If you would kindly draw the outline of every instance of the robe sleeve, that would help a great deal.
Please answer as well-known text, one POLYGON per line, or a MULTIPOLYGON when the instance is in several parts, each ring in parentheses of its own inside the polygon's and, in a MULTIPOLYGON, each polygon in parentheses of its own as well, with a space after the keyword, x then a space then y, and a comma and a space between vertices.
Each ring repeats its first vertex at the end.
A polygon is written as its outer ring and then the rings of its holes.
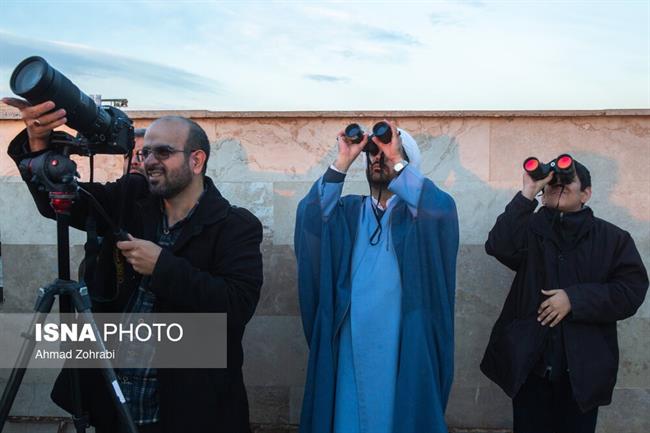
POLYGON ((319 184, 320 196, 320 201, 323 220, 328 220, 335 208, 341 196, 345 174, 338 171, 330 167, 322 177, 316 182, 319 184))
POLYGON ((324 229, 330 219, 335 218, 342 210, 341 206, 337 206, 340 200, 345 175, 330 169, 313 184, 309 192, 300 202, 297 209, 294 237, 294 245, 297 261, 299 300, 304 332, 309 346, 311 343, 311 339, 322 289, 322 278, 328 279, 322 274, 321 260, 330 260, 328 250, 323 251, 323 245, 329 243, 328 235, 328 231, 324 229))
POLYGON ((625 232, 619 240, 615 256, 617 259, 613 265, 606 283, 580 283, 564 288, 571 303, 571 320, 577 322, 600 323, 614 322, 625 319, 635 314, 637 310, 644 301, 648 286, 648 275, 635 244, 629 233, 625 232))
POLYGON ((392 180, 388 187, 389 190, 406 202, 413 217, 417 217, 417 212, 424 182, 424 177, 418 169, 412 164, 408 164, 396 178, 392 180))
MULTIPOLYGON (((417 209, 418 217, 413 219, 417 229, 412 231, 409 245, 405 247, 404 261, 409 263, 409 274, 418 275, 414 284, 421 284, 420 292, 407 302, 422 305, 423 310, 428 312, 430 325, 417 332, 432 333, 435 344, 427 350, 433 366, 432 373, 436 378, 427 378, 436 389, 436 397, 431 396, 431 404, 439 405, 438 415, 425 415, 405 409, 409 416, 413 415, 417 420, 416 424, 423 427, 431 424, 432 419, 442 420, 452 387, 454 368, 454 314, 456 283, 456 268, 459 243, 459 225, 456 205, 452 197, 435 186, 433 182, 425 178, 417 209)), ((421 386, 416 383, 404 395, 408 395, 421 386)))
POLYGON ((443 345, 440 375, 441 393, 441 400, 443 407, 447 405, 453 381, 454 365, 454 329, 455 307, 456 277, 456 270, 459 245, 459 226, 457 210, 455 202, 450 195, 445 194, 443 199, 436 200, 440 208, 432 209, 432 204, 425 200, 420 204, 421 212, 427 211, 439 217, 438 234, 440 253, 444 274, 444 279, 446 291, 438 294, 442 308, 438 322, 441 327, 439 337, 443 345))

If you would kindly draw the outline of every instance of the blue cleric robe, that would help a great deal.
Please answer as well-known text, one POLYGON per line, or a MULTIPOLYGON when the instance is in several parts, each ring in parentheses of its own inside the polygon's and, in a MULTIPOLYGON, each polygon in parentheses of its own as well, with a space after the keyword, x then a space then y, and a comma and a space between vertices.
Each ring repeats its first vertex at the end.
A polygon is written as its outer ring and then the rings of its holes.
POLYGON ((370 238, 377 225, 368 197, 352 195, 340 198, 343 182, 333 183, 319 179, 299 205, 296 219, 295 246, 298 265, 299 293, 303 325, 310 351, 300 429, 301 433, 386 433, 447 432, 444 415, 453 376, 453 324, 456 258, 458 247, 458 221, 453 199, 420 174, 412 165, 408 165, 388 187, 395 195, 389 200, 381 221, 383 230, 378 245, 370 245, 370 238))

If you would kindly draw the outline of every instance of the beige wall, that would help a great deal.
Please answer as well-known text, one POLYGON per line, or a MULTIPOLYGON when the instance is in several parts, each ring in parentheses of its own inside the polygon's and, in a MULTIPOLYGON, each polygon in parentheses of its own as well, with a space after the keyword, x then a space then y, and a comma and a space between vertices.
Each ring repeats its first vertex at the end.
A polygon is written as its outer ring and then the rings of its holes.
MULTIPOLYGON (((534 155, 545 161, 567 151, 591 170, 593 182, 592 206, 596 214, 631 232, 646 264, 650 266, 650 110, 616 110, 594 112, 537 112, 247 113, 175 112, 193 118, 206 129, 214 151, 208 165, 208 174, 231 202, 251 209, 264 223, 265 286, 257 313, 247 330, 245 371, 254 422, 282 423, 298 421, 307 353, 301 330, 295 284, 295 262, 292 249, 295 208, 300 198, 335 158, 335 135, 352 120, 368 127, 385 117, 394 120, 416 138, 423 152, 422 172, 455 197, 460 217, 461 247, 459 258, 456 315, 456 375, 448 412, 449 425, 469 427, 509 427, 510 401, 477 370, 492 325, 505 298, 513 275, 484 253, 482 244, 495 219, 521 185, 521 163, 525 157, 534 155)), ((0 217, 7 301, 0 311, 31 308, 33 288, 54 277, 55 270, 55 224, 40 217, 5 150, 9 140, 23 127, 13 112, 0 113, 0 217)), ((602 410, 598 431, 650 432, 650 344, 650 302, 646 301, 635 317, 619 324, 621 363, 613 405, 602 410)), ((114 179, 121 171, 121 157, 97 157, 96 180, 114 179)), ((50 407, 45 393, 14 409, 15 414, 59 413, 50 407)), ((362 165, 356 164, 346 182, 346 192, 366 193, 362 165)), ((167 112, 129 112, 137 127, 143 127, 167 112)), ((30 382, 35 389, 47 389, 46 378, 36 375, 30 382)), ((81 233, 73 233, 72 244, 81 245, 84 239, 81 233)), ((87 161, 79 161, 82 177, 87 179, 87 161)), ((82 253, 77 245, 72 252, 77 259, 82 253)))

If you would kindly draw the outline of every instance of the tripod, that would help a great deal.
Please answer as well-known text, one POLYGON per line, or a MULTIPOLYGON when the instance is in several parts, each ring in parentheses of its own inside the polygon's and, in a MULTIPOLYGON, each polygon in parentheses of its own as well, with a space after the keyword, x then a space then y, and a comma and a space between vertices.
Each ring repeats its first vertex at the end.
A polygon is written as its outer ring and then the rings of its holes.
MULTIPOLYGON (((91 303, 87 288, 76 282, 70 280, 69 251, 69 230, 70 208, 77 197, 76 193, 62 192, 49 192, 50 202, 56 214, 57 234, 58 278, 51 284, 43 288, 39 288, 34 310, 34 315, 27 332, 23 334, 24 340, 15 365, 12 371, 0 401, 0 432, 2 431, 26 371, 27 366, 33 354, 36 343, 34 332, 35 325, 43 323, 50 312, 55 298, 58 294, 60 312, 72 314, 76 311, 84 322, 91 325, 95 339, 96 348, 100 351, 105 351, 106 349, 91 311, 91 303)), ((103 377, 124 428, 130 433, 137 433, 137 429, 132 419, 125 399, 119 386, 116 374, 108 358, 99 360, 103 377)), ((88 415, 83 413, 81 390, 78 371, 74 369, 64 369, 62 374, 69 374, 72 386, 73 420, 77 433, 85 433, 88 423, 88 415)))

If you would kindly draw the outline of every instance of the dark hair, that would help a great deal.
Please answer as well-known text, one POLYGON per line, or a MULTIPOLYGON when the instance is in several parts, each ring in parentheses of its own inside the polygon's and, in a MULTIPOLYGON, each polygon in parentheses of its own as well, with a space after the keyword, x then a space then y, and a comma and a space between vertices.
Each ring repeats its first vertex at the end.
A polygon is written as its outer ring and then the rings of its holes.
POLYGON ((185 144, 185 148, 192 151, 197 150, 201 150, 205 153, 206 157, 203 169, 201 174, 205 175, 207 168, 207 164, 210 154, 210 144, 206 133, 201 126, 192 120, 181 116, 164 116, 155 121, 173 121, 185 123, 188 127, 188 135, 185 144))
POLYGON ((146 130, 146 128, 135 128, 134 131, 134 137, 138 138, 143 137, 144 137, 146 130))
POLYGON ((581 185, 581 191, 584 191, 586 188, 591 187, 591 176, 589 170, 582 164, 576 160, 574 160, 575 167, 576 173, 581 185))
POLYGON ((186 147, 192 150, 202 150, 206 156, 202 173, 205 175, 207 168, 207 164, 210 154, 210 144, 206 133, 200 125, 190 119, 186 119, 189 127, 188 138, 187 136, 186 147))

